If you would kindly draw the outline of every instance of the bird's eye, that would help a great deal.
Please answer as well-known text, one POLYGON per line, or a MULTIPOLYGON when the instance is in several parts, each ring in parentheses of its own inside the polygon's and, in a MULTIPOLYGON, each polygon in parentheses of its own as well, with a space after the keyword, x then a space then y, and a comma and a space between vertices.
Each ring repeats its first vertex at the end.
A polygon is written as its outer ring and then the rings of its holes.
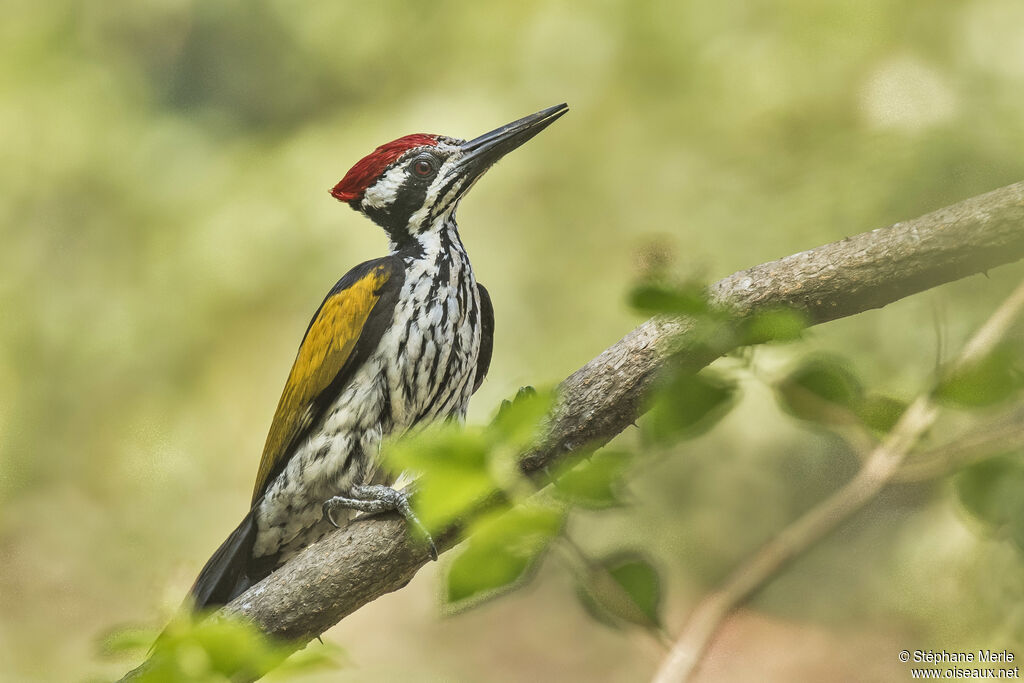
POLYGON ((422 177, 427 177, 432 175, 435 171, 435 164, 430 160, 425 158, 421 158, 414 161, 412 165, 412 170, 415 175, 422 177))

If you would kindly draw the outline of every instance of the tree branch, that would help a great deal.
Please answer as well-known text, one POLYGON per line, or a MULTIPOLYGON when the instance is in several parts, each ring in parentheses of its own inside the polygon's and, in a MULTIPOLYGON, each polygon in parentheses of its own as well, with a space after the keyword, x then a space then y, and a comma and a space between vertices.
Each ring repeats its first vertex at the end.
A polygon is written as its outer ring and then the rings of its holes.
MULTIPOLYGON (((713 299, 742 315, 786 305, 802 311, 816 324, 879 307, 934 286, 1024 258, 1024 183, 1017 183, 909 221, 858 235, 736 273, 710 286, 713 299)), ((252 620, 269 634, 305 643, 373 599, 404 586, 428 559, 426 551, 406 536, 404 525, 393 515, 358 521, 309 548, 227 606, 224 611, 252 620)), ((527 472, 536 472, 576 449, 603 445, 639 417, 647 388, 672 353, 679 352, 695 370, 716 359, 697 343, 687 320, 656 318, 642 324, 563 381, 559 387, 559 403, 544 442, 522 458, 522 469, 527 472)), ((449 534, 440 547, 451 546, 455 536, 449 534)))

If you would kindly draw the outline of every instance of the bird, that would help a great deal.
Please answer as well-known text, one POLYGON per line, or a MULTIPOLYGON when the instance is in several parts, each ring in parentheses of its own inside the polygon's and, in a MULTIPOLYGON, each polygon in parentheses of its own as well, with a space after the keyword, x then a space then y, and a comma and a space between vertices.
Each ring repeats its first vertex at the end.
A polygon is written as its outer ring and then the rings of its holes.
MULTIPOLYGON (((356 163, 329 192, 384 230, 389 242, 389 254, 355 266, 336 283, 315 312, 302 339, 275 412, 264 447, 248 513, 206 563, 192 587, 187 601, 196 612, 228 603, 354 513, 398 512, 410 525, 422 528, 410 505, 408 490, 393 487, 395 480, 379 464, 381 439, 441 420, 464 420, 471 395, 479 388, 488 371, 493 349, 494 313, 489 293, 476 279, 456 223, 455 212, 464 196, 483 174, 509 152, 528 141, 568 111, 565 103, 546 108, 467 141, 435 134, 409 134, 382 145, 356 163)), ((425 535, 431 558, 438 557, 432 538, 425 535)))

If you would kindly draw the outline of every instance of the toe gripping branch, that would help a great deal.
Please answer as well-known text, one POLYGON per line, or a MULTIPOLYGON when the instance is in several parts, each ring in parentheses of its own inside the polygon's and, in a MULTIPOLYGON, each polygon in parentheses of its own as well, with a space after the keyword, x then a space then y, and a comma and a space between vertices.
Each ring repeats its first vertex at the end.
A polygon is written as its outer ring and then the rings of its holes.
POLYGON ((381 485, 362 485, 352 487, 349 494, 353 497, 335 496, 323 503, 323 515, 334 527, 339 528, 333 516, 334 511, 340 509, 349 509, 373 515, 385 512, 396 511, 403 517, 407 524, 416 528, 423 534, 428 544, 431 558, 436 561, 439 556, 433 538, 415 514, 409 502, 409 495, 404 491, 381 485))

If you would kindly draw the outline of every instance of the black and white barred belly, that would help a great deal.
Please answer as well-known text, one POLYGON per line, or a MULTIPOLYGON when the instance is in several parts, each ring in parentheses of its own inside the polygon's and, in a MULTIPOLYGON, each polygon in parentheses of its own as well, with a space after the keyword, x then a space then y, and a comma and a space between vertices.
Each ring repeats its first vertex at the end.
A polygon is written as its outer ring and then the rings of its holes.
POLYGON ((290 459, 282 472, 268 487, 256 515, 257 533, 253 555, 279 565, 300 549, 321 538, 330 528, 322 517, 322 503, 332 496, 344 494, 351 486, 367 483, 389 483, 378 471, 378 449, 384 435, 404 432, 414 426, 452 417, 463 420, 474 385, 474 377, 481 345, 481 305, 479 293, 466 253, 457 238, 441 241, 434 249, 405 258, 405 279, 389 326, 375 351, 357 372, 290 459))

